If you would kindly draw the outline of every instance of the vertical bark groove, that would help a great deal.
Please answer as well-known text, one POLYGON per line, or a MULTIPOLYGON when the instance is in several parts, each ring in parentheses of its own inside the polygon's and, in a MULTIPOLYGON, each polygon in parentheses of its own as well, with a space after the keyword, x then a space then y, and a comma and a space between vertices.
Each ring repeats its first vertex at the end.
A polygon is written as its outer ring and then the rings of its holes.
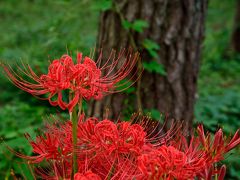
POLYGON ((240 40, 240 0, 238 0, 236 6, 236 11, 234 21, 234 31, 233 29, 231 44, 234 51, 239 53, 240 51, 240 42, 239 44, 240 40))

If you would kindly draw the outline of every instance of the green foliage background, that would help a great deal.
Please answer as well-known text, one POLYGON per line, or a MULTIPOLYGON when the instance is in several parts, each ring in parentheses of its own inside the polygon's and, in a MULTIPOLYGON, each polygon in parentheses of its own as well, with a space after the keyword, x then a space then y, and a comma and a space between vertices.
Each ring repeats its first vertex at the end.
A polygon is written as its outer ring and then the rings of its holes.
MULTIPOLYGON (((44 0, 9 0, 7 1, 0 1, 0 61, 6 61, 11 64, 21 60, 30 63, 34 69, 45 72, 49 61, 59 57, 66 52, 75 55, 78 50, 88 55, 91 48, 95 47, 98 26, 99 14, 100 10, 105 10, 111 7, 111 3, 106 0, 97 1, 85 0, 80 1, 76 0, 56 0, 52 1, 44 0)), ((202 60, 198 85, 198 96, 195 108, 195 122, 203 122, 209 131, 213 132, 222 126, 227 134, 232 134, 240 125, 240 54, 234 54, 230 49, 230 40, 233 27, 233 20, 236 0, 225 1, 211 0, 209 4, 208 15, 206 21, 206 37, 204 43, 202 60)), ((37 131, 43 124, 42 118, 46 115, 56 112, 55 108, 50 107, 48 103, 40 101, 23 92, 15 87, 0 73, 0 136, 3 137, 6 143, 13 148, 26 154, 30 154, 31 150, 28 145, 23 135, 26 131, 30 134, 35 135, 37 131)), ((31 179, 31 175, 24 165, 6 149, 4 142, 0 146, 0 175, 1 179, 11 179, 10 173, 13 168, 15 173, 26 177, 27 179, 31 179)), ((228 165, 228 179, 236 179, 240 177, 240 152, 238 148, 234 154, 227 157, 226 162, 228 165)), ((147 27, 146 23, 137 20, 134 26, 125 22, 125 28, 137 28, 140 33, 142 31, 141 26, 147 27)), ((163 75, 165 74, 163 67, 159 69, 152 69, 152 64, 144 64, 145 68, 163 75)), ((161 115, 156 109, 150 110, 155 118, 161 115)), ((149 47, 149 42, 145 42, 145 46, 149 47)))

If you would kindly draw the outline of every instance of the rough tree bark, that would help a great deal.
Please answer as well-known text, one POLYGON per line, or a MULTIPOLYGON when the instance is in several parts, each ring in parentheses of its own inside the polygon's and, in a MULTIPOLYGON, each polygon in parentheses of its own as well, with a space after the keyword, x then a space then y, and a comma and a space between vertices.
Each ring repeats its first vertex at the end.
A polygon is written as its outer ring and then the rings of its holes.
MULTIPOLYGON (((168 76, 163 76, 145 71, 144 72, 141 79, 140 96, 143 109, 157 109, 161 112, 166 113, 172 118, 179 120, 183 120, 184 127, 189 130, 192 128, 194 104, 196 95, 196 89, 201 50, 201 44, 203 40, 204 30, 204 21, 207 5, 207 0, 148 0, 115 0, 114 3, 125 19, 131 22, 137 19, 145 20, 149 23, 149 27, 145 29, 143 33, 131 32, 136 45, 140 48, 144 39, 148 38, 154 41, 160 45, 157 61, 164 66, 168 76)), ((124 47, 132 46, 130 40, 129 33, 121 26, 121 19, 118 13, 113 10, 107 10, 101 14, 98 42, 98 46, 103 48, 105 51, 109 49, 118 49, 124 47)), ((124 99, 127 95, 123 93, 107 96, 103 102, 94 102, 89 115, 101 116, 107 106, 110 108, 110 117, 119 115, 122 109, 127 108, 124 99)), ((145 49, 140 50, 143 61, 151 61, 152 58, 145 49)))
POLYGON ((233 31, 232 36, 231 44, 234 51, 240 53, 240 0, 238 0, 236 5, 236 9, 234 21, 234 27, 233 31))

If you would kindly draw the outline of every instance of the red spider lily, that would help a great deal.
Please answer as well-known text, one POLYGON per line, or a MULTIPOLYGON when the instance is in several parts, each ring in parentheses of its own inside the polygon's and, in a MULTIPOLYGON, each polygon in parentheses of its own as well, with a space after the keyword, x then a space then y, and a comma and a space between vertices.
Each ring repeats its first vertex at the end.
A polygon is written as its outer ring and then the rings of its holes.
MULTIPOLYGON (((119 121, 115 122, 106 119, 101 121, 95 118, 88 118, 84 121, 84 115, 81 115, 78 122, 77 147, 74 148, 72 137, 72 122, 68 121, 64 123, 56 123, 47 126, 45 134, 37 137, 34 142, 28 135, 27 137, 33 149, 35 156, 27 156, 17 153, 17 155, 26 159, 31 163, 36 164, 43 162, 47 162, 47 166, 40 168, 35 168, 35 172, 43 179, 64 179, 69 180, 72 176, 72 159, 73 149, 76 149, 78 167, 78 171, 73 178, 78 179, 123 179, 121 180, 130 179, 144 180, 153 179, 162 179, 170 180, 174 179, 183 180, 198 178, 209 180, 214 176, 217 176, 219 180, 223 180, 226 171, 226 167, 217 168, 216 163, 224 158, 224 154, 234 148, 239 144, 240 138, 237 131, 231 140, 227 141, 223 137, 222 130, 217 131, 212 142, 209 134, 206 138, 202 125, 198 126, 198 136, 192 136, 189 142, 185 136, 179 131, 174 138, 166 132, 166 137, 159 136, 166 140, 163 141, 154 136, 151 136, 152 132, 146 132, 147 127, 144 127, 141 120, 137 125, 136 121, 124 122, 119 121), (155 142, 160 141, 160 143, 155 142)), ((144 126, 147 124, 155 124, 153 123, 144 123, 144 126)))
POLYGON ((224 179, 226 172, 226 166, 224 165, 223 164, 219 170, 216 166, 215 168, 213 164, 211 167, 207 168, 203 171, 201 173, 198 177, 205 180, 212 180, 212 177, 215 177, 215 180, 217 177, 217 180, 224 180, 224 179))
POLYGON ((115 125, 112 121, 106 120, 100 122, 94 127, 95 135, 96 144, 102 143, 101 144, 100 146, 110 153, 135 153, 139 154, 142 148, 145 143, 146 133, 144 132, 142 127, 136 124, 132 125, 128 122, 121 122, 115 125))
POLYGON ((101 178, 105 179, 110 176, 112 180, 113 179, 125 179, 130 176, 131 177, 137 173, 138 171, 136 164, 136 160, 138 155, 144 150, 144 146, 147 146, 145 138, 146 134, 141 126, 136 124, 131 125, 131 122, 119 122, 115 124, 114 122, 108 120, 104 120, 98 123, 95 119, 90 119, 78 125, 82 128, 78 130, 78 136, 80 140, 78 143, 78 147, 80 147, 78 151, 78 155, 79 159, 83 159, 87 157, 87 162, 83 161, 79 161, 79 172, 84 171, 85 166, 82 165, 87 163, 94 173, 98 173, 101 178), (86 124, 85 129, 83 126, 86 124))
POLYGON ((213 165, 217 162, 224 159, 224 155, 240 144, 239 128, 236 132, 233 137, 230 141, 225 138, 224 138, 223 134, 222 129, 220 129, 215 133, 214 138, 211 138, 210 134, 205 135, 203 127, 203 125, 199 125, 197 128, 197 132, 201 143, 201 149, 203 154, 204 154, 206 161, 206 165, 204 169, 200 172, 198 176, 204 179, 210 180, 212 176, 218 175, 218 179, 224 179, 226 168, 227 167, 223 166, 219 169, 218 170, 216 166, 213 165))
POLYGON ((93 173, 94 172, 89 171, 84 174, 80 173, 76 173, 74 176, 74 180, 101 180, 101 179, 98 175, 93 173))
MULTIPOLYGON (((193 163, 189 156, 188 157, 186 153, 180 151, 174 147, 172 146, 167 146, 163 145, 158 148, 158 149, 151 152, 147 154, 144 154, 138 158, 138 165, 141 170, 143 173, 143 177, 148 177, 148 179, 167 179, 171 180, 176 179, 192 179, 195 177, 197 172, 199 171, 200 167, 196 167, 196 164, 193 163)), ((198 165, 202 166, 201 164, 198 165)), ((201 159, 198 160, 201 161, 201 159)))
POLYGON ((220 129, 215 133, 214 138, 211 142, 211 137, 209 133, 206 137, 202 125, 199 125, 197 129, 198 134, 202 145, 204 149, 204 153, 208 155, 211 160, 211 161, 216 162, 223 159, 224 154, 225 154, 240 144, 240 141, 239 130, 237 130, 232 139, 228 142, 224 139, 222 129, 220 129))
POLYGON ((119 82, 126 78, 129 74, 130 75, 129 79, 134 81, 131 84, 135 82, 137 78, 136 72, 132 74, 132 71, 136 64, 139 58, 139 53, 132 54, 128 51, 123 50, 115 57, 116 52, 112 51, 109 58, 105 64, 101 65, 101 53, 96 63, 91 58, 85 57, 82 62, 82 53, 77 53, 77 62, 75 65, 72 58, 68 55, 64 55, 59 59, 54 60, 49 66, 47 74, 43 74, 39 76, 35 73, 29 65, 23 65, 23 67, 18 67, 18 72, 13 70, 11 66, 7 65, 3 65, 5 71, 10 80, 19 88, 31 94, 40 98, 49 100, 50 104, 54 106, 59 106, 63 109, 67 109, 71 112, 73 108, 78 102, 80 98, 88 99, 93 98, 97 100, 101 99, 104 95, 118 91, 115 89, 120 86, 125 87, 126 83, 119 84, 119 82), (71 94, 68 101, 63 101, 63 90, 69 90, 71 94), (43 98, 43 95, 47 95, 47 98, 43 98), (29 77, 33 81, 28 81, 29 77), (53 100, 56 96, 58 100, 53 100), (25 75, 27 78, 23 79, 25 75))
POLYGON ((188 144, 187 138, 180 134, 175 138, 171 139, 165 143, 167 145, 160 145, 158 149, 153 150, 138 157, 138 165, 143 175, 141 178, 146 179, 193 179, 194 177, 198 177, 203 179, 210 180, 213 176, 218 177, 219 180, 224 178, 226 170, 226 166, 222 166, 219 170, 216 166, 216 163, 224 159, 224 155, 228 152, 235 147, 240 144, 239 129, 230 141, 226 141, 223 137, 222 130, 217 131, 214 137, 214 141, 211 141, 210 133, 206 138, 204 132, 203 127, 201 124, 198 128, 198 137, 193 136, 188 144))
POLYGON ((62 156, 60 154, 60 153, 58 150, 59 146, 60 148, 60 143, 58 137, 57 137, 53 135, 48 134, 50 133, 46 133, 45 136, 46 136, 45 138, 40 136, 36 138, 36 140, 35 142, 29 138, 28 138, 31 145, 33 149, 33 153, 38 154, 40 154, 39 155, 34 162, 33 160, 34 163, 38 163, 44 160, 44 159, 48 160, 49 159, 57 159, 62 156))
MULTIPOLYGON (((78 126, 77 158, 79 173, 86 172, 89 170, 96 174, 103 179, 110 177, 113 179, 129 179, 140 172, 137 167, 136 162, 138 156, 145 150, 144 146, 150 146, 145 141, 146 134, 141 126, 137 124, 131 124, 131 122, 121 122, 115 123, 109 120, 98 121, 96 118, 89 118, 85 121, 82 120, 83 116, 81 116, 78 126)), ((71 175, 73 147, 71 122, 67 121, 65 124, 55 123, 52 125, 47 125, 46 130, 43 136, 38 136, 35 141, 30 138, 29 135, 26 136, 30 143, 33 149, 34 156, 28 156, 17 153, 17 155, 29 161, 29 163, 38 164, 42 162, 48 162, 48 166, 45 168, 36 168, 36 172, 44 179, 56 179, 60 177, 66 179, 70 178, 71 175)), ((83 174, 78 174, 77 177, 84 178, 83 174)))

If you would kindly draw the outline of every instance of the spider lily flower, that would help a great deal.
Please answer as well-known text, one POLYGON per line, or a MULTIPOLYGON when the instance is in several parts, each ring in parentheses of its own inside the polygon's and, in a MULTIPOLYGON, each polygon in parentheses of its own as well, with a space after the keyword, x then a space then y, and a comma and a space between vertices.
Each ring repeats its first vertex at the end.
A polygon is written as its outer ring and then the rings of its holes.
POLYGON ((75 64, 72 58, 68 55, 64 55, 59 59, 53 60, 53 62, 49 65, 47 74, 37 75, 28 64, 22 64, 22 67, 18 66, 17 70, 15 70, 9 65, 3 65, 4 70, 10 80, 19 88, 29 93, 42 99, 48 100, 52 106, 60 106, 63 110, 67 109, 71 112, 73 108, 78 102, 81 97, 87 100, 92 98, 98 100, 107 94, 112 93, 126 89, 126 85, 131 86, 138 79, 138 68, 136 65, 139 59, 139 53, 132 53, 131 51, 121 50, 117 56, 115 51, 112 51, 107 61, 103 65, 102 60, 102 52, 96 62, 89 57, 82 57, 82 53, 77 53, 77 63, 75 64), (69 101, 63 101, 63 91, 67 90, 70 90, 69 101), (123 80, 128 77, 129 80, 124 83, 119 83, 123 80))
POLYGON ((87 172, 83 174, 81 173, 76 173, 74 176, 74 180, 101 180, 101 178, 96 174, 90 171, 87 172))
POLYGON ((72 171, 73 166, 72 161, 73 153, 73 149, 76 150, 78 169, 74 176, 75 179, 105 179, 135 179, 139 180, 152 179, 158 179, 169 180, 178 179, 182 180, 198 178, 210 180, 214 176, 221 180, 225 177, 226 167, 223 165, 220 169, 215 164, 224 158, 224 154, 236 147, 239 143, 240 139, 237 131, 231 140, 224 139, 221 128, 212 139, 209 134, 206 138, 202 125, 198 126, 197 131, 197 136, 192 136, 189 142, 182 132, 178 131, 177 133, 172 130, 164 135, 160 134, 153 135, 148 126, 150 126, 154 132, 158 123, 145 123, 141 120, 147 120, 143 117, 138 120, 135 115, 129 122, 123 122, 119 120, 115 122, 107 119, 101 121, 96 118, 85 118, 82 113, 78 122, 77 129, 77 143, 76 148, 73 144, 72 135, 72 121, 54 123, 47 126, 43 135, 37 137, 36 140, 31 139, 29 135, 25 135, 33 149, 34 156, 27 156, 15 152, 18 156, 23 158, 33 165, 42 163, 46 165, 42 168, 38 166, 34 171, 43 179, 69 179, 73 178, 72 171))
POLYGON ((144 154, 138 158, 138 165, 141 170, 143 173, 143 177, 148 177, 148 179, 167 179, 171 180, 176 179, 192 179, 194 178, 196 174, 196 170, 191 166, 191 163, 189 163, 187 155, 183 152, 179 151, 179 150, 172 146, 161 145, 158 149, 157 149, 147 154, 144 154))
MULTIPOLYGON (((112 179, 130 179, 140 173, 136 164, 137 157, 146 149, 150 149, 151 145, 145 140, 146 134, 141 126, 137 124, 131 124, 131 122, 122 122, 120 121, 116 123, 107 119, 100 121, 95 118, 88 118, 84 121, 82 116, 78 123, 78 137, 76 150, 78 167, 78 173, 75 174, 74 179, 86 179, 90 177, 105 179, 109 177, 112 179)), ((15 152, 17 156, 27 160, 32 165, 36 164, 47 163, 47 171, 40 167, 36 168, 37 175, 44 179, 69 179, 71 176, 73 150, 72 131, 72 121, 68 121, 63 123, 57 122, 51 125, 47 125, 44 134, 39 136, 34 141, 27 133, 26 137, 32 147, 34 155, 32 156, 28 156, 15 152)))
POLYGON ((211 180, 213 176, 218 177, 219 180, 224 178, 226 171, 226 167, 224 164, 219 170, 215 164, 224 159, 224 155, 234 148, 236 148, 240 143, 239 130, 237 130, 232 139, 228 140, 223 135, 222 129, 219 129, 215 134, 213 139, 209 133, 206 137, 202 125, 197 126, 197 136, 192 136, 189 144, 187 139, 181 132, 177 134, 177 137, 170 139, 164 144, 162 143, 158 146, 154 148, 147 153, 143 153, 142 155, 138 157, 138 166, 143 174, 142 179, 149 177, 146 179, 165 179, 169 180, 174 179, 193 179, 197 177, 201 179, 211 180))
POLYGON ((213 165, 207 168, 198 175, 199 178, 206 180, 212 180, 213 178, 213 177, 217 180, 224 180, 224 179, 226 172, 226 165, 223 165, 219 168, 213 165))
POLYGON ((201 144, 203 148, 204 153, 208 156, 211 161, 216 162, 220 160, 224 159, 224 155, 228 152, 232 150, 233 148, 237 147, 240 143, 239 129, 236 131, 232 139, 229 141, 226 140, 223 135, 222 129, 219 129, 215 134, 211 141, 211 137, 210 134, 205 135, 203 127, 203 125, 199 125, 197 128, 197 132, 200 139, 201 144))

